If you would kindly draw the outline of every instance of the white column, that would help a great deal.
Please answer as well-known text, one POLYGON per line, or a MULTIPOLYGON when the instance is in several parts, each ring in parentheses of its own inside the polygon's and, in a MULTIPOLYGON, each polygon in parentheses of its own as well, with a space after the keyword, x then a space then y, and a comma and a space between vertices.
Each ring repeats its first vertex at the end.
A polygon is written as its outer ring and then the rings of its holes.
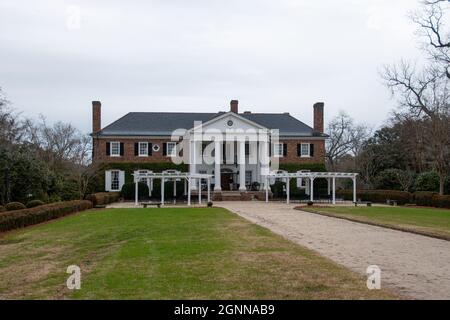
POLYGON ((330 182, 330 178, 327 178, 327 191, 328 193, 326 194, 331 195, 331 189, 330 182))
POLYGON ((210 178, 208 178, 207 181, 207 188, 208 204, 211 200, 211 195, 210 184, 211 186, 210 178))
POLYGON ((187 179, 188 181, 188 206, 191 206, 191 178, 188 177, 187 179))
POLYGON ((176 179, 174 179, 173 184, 173 190, 174 188, 173 193, 174 197, 173 201, 175 205, 176 202, 176 197, 177 193, 176 190, 177 192, 176 187, 176 179))
POLYGON ((201 179, 198 179, 198 199, 200 205, 201 203, 201 179))
POLYGON ((217 140, 215 142, 215 186, 214 190, 217 191, 221 191, 221 158, 222 148, 221 141, 217 140))
POLYGON ((313 203, 314 199, 314 178, 310 178, 310 199, 313 203))
POLYGON ((240 185, 239 190, 242 191, 246 191, 245 180, 245 173, 246 169, 245 162, 245 141, 239 141, 239 173, 240 171, 239 180, 240 185))
POLYGON ((135 206, 138 206, 138 181, 135 177, 135 206))
POLYGON ((165 184, 165 180, 163 177, 161 180, 161 205, 164 206, 164 194, 165 184))
POLYGON ((333 205, 337 204, 336 203, 336 179, 337 178, 333 177, 332 186, 332 197, 333 205))
MULTIPOLYGON (((196 148, 196 142, 193 140, 191 140, 190 143, 190 172, 191 174, 195 174, 196 172, 196 159, 197 155, 196 148)), ((190 187, 193 190, 197 189, 196 188, 195 179, 190 178, 193 180, 193 181, 190 187)))
POLYGON ((356 181, 356 177, 354 177, 353 180, 353 202, 356 203, 357 201, 357 192, 356 187, 357 189, 356 181))
POLYGON ((287 200, 287 204, 291 203, 290 202, 290 178, 287 178, 286 181, 286 186, 287 200))

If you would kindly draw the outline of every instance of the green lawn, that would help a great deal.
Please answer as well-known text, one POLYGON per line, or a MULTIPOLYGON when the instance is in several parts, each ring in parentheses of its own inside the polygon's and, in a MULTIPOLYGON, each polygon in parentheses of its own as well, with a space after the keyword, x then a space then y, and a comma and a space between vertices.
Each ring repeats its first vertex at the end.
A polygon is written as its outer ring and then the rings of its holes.
POLYGON ((366 280, 302 247, 296 245, 223 209, 217 208, 191 209, 111 209, 84 212, 45 224, 9 233, 0 238, 0 299, 24 298, 37 299, 256 299, 359 299, 397 298, 386 291, 369 291, 365 286, 366 280), (82 288, 78 291, 69 291, 65 284, 68 276, 65 272, 68 266, 73 264, 80 266, 82 273, 82 288))
POLYGON ((434 236, 450 240, 450 210, 443 209, 425 208, 395 207, 331 207, 327 208, 301 208, 308 211, 319 212, 335 216, 346 218, 357 221, 373 223, 379 225, 400 229, 400 230, 411 231, 434 236))

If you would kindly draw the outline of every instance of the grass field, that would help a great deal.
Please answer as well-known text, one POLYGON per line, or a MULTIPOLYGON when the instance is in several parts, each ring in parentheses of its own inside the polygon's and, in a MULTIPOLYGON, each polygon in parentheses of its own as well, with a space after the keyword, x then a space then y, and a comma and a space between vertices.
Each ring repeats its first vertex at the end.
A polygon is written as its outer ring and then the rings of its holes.
POLYGON ((318 255, 292 243, 223 209, 217 208, 193 209, 113 209, 85 212, 45 224, 9 233, 0 237, 0 299, 171 299, 372 299, 397 297, 385 291, 369 291, 366 287, 366 280, 318 255), (71 291, 66 288, 66 267, 73 264, 80 266, 82 273, 81 290, 71 291))
POLYGON ((301 208, 307 211, 324 213, 329 215, 346 218, 357 221, 372 223, 383 226, 395 228, 402 230, 417 232, 422 234, 434 236, 450 240, 450 210, 443 209, 427 208, 393 207, 333 207, 325 208, 301 208))

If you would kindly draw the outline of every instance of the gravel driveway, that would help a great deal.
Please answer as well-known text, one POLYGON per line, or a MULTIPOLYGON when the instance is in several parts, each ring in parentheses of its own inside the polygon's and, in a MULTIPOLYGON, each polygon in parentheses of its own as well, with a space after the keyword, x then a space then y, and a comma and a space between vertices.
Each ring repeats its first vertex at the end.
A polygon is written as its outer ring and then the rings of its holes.
POLYGON ((223 202, 218 205, 226 208, 253 222, 269 229, 301 245, 311 249, 332 260, 365 276, 368 265, 378 265, 382 271, 382 286, 386 286, 403 295, 418 299, 450 299, 450 242, 413 234, 309 213, 292 209, 295 205, 290 205, 278 203, 248 202, 223 202))

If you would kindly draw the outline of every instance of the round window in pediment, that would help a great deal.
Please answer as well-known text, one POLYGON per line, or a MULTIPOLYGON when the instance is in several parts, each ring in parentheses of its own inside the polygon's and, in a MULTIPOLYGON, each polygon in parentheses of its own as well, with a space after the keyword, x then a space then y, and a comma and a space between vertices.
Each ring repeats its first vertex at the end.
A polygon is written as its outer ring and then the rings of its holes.
POLYGON ((234 123, 233 122, 232 120, 229 120, 227 123, 228 126, 231 127, 232 127, 234 123))

